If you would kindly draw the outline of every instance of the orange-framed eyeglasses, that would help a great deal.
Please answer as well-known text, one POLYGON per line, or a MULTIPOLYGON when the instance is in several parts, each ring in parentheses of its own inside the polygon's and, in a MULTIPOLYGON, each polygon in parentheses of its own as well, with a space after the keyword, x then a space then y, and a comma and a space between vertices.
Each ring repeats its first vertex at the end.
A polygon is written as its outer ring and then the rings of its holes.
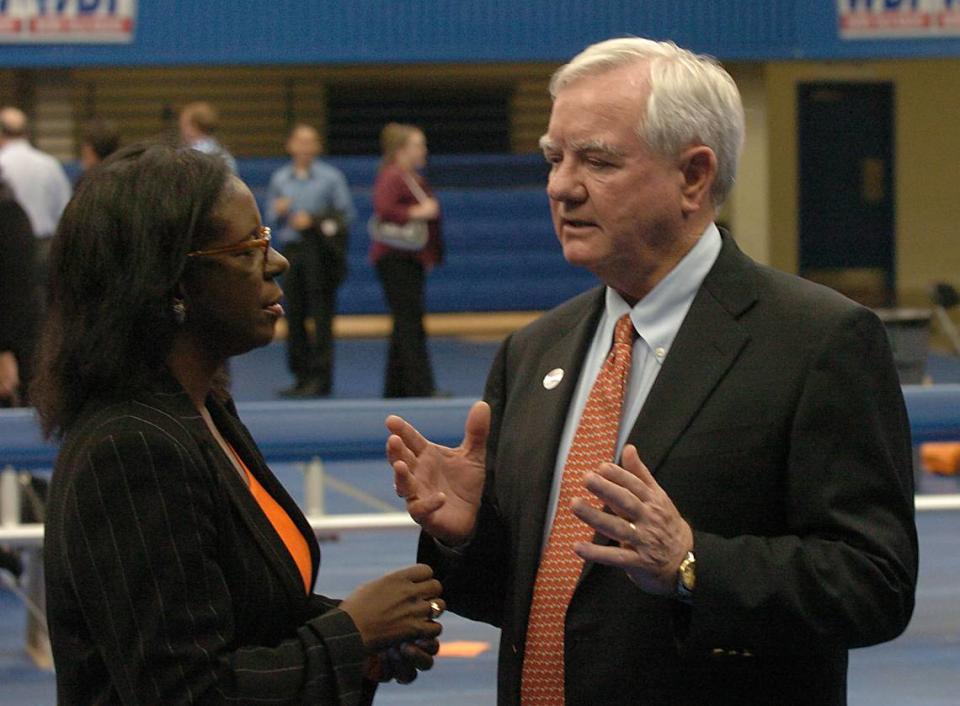
POLYGON ((262 226, 258 229, 259 237, 254 238, 226 246, 204 250, 193 251, 188 253, 186 257, 206 257, 227 254, 232 254, 239 253, 258 248, 262 250, 263 264, 263 269, 265 273, 269 256, 269 249, 271 245, 272 236, 270 227, 266 226, 262 226))

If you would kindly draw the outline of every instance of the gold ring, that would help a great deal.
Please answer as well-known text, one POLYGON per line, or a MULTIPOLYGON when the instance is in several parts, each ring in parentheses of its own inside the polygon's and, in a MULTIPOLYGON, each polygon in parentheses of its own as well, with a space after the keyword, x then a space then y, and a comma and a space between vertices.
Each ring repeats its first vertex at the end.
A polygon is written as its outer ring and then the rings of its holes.
POLYGON ((441 607, 438 601, 434 600, 429 600, 430 612, 430 619, 434 620, 438 618, 442 615, 444 611, 441 607))
POLYGON ((628 522, 628 524, 630 528, 634 533, 638 533, 638 529, 636 525, 632 522, 628 522))

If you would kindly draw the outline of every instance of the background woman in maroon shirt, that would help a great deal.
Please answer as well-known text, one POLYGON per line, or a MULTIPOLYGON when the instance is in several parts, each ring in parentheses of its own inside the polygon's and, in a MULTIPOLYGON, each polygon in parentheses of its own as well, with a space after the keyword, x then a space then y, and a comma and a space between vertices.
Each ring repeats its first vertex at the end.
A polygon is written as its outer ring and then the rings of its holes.
POLYGON ((378 272, 393 319, 393 324, 385 380, 384 397, 427 397, 435 394, 434 380, 423 325, 425 274, 443 259, 439 204, 425 178, 417 172, 426 164, 427 148, 425 134, 414 125, 390 123, 380 132, 383 161, 374 186, 374 211, 381 220, 403 224, 415 218, 428 223, 429 238, 423 248, 416 251, 400 250, 379 242, 371 242, 370 257, 378 272), (427 198, 419 200, 409 184, 410 179, 419 185, 427 198))

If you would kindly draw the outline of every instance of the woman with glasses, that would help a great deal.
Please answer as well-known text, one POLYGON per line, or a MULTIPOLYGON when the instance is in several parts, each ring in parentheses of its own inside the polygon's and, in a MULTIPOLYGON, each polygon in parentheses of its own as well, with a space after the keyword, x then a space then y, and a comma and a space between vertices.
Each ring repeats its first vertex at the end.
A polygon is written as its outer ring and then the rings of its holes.
POLYGON ((60 704, 296 703, 368 704, 377 680, 408 681, 432 663, 443 605, 440 586, 427 566, 412 566, 364 585, 341 602, 313 594, 320 554, 309 524, 267 466, 226 392, 222 372, 228 358, 269 343, 282 310, 277 280, 288 262, 272 248, 251 192, 219 159, 191 150, 156 145, 130 147, 113 156, 82 184, 63 216, 53 247, 48 319, 43 332, 33 398, 47 434, 63 438, 50 489, 45 545, 48 616, 60 704))

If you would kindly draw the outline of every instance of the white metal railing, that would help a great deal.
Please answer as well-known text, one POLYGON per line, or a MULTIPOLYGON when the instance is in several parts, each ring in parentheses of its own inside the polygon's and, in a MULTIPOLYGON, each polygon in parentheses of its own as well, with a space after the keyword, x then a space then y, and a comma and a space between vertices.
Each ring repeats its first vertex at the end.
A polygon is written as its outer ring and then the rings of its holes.
MULTIPOLYGON (((18 584, 12 577, 2 576, 3 583, 22 600, 28 611, 25 649, 37 666, 46 669, 52 668, 52 659, 44 613, 45 598, 43 589, 42 554, 45 526, 41 523, 20 523, 20 485, 29 481, 29 474, 19 473, 10 465, 0 472, 0 544, 25 550, 30 554, 28 578, 25 585, 18 584)), ((325 469, 319 457, 314 457, 304 468, 305 513, 313 531, 319 536, 358 531, 391 530, 410 530, 418 527, 406 512, 388 512, 357 514, 325 514, 325 469)), ((960 510, 960 494, 948 495, 918 495, 915 499, 917 512, 960 510)))
MULTIPOLYGON (((320 457, 315 457, 304 466, 304 476, 305 514, 316 535, 356 531, 407 529, 415 528, 416 525, 406 512, 345 514, 327 514, 325 500, 325 469, 320 457)), ((43 545, 44 526, 40 523, 21 523, 20 485, 29 481, 29 474, 19 473, 11 466, 7 466, 0 474, 0 544, 13 548, 35 548, 43 545)))

